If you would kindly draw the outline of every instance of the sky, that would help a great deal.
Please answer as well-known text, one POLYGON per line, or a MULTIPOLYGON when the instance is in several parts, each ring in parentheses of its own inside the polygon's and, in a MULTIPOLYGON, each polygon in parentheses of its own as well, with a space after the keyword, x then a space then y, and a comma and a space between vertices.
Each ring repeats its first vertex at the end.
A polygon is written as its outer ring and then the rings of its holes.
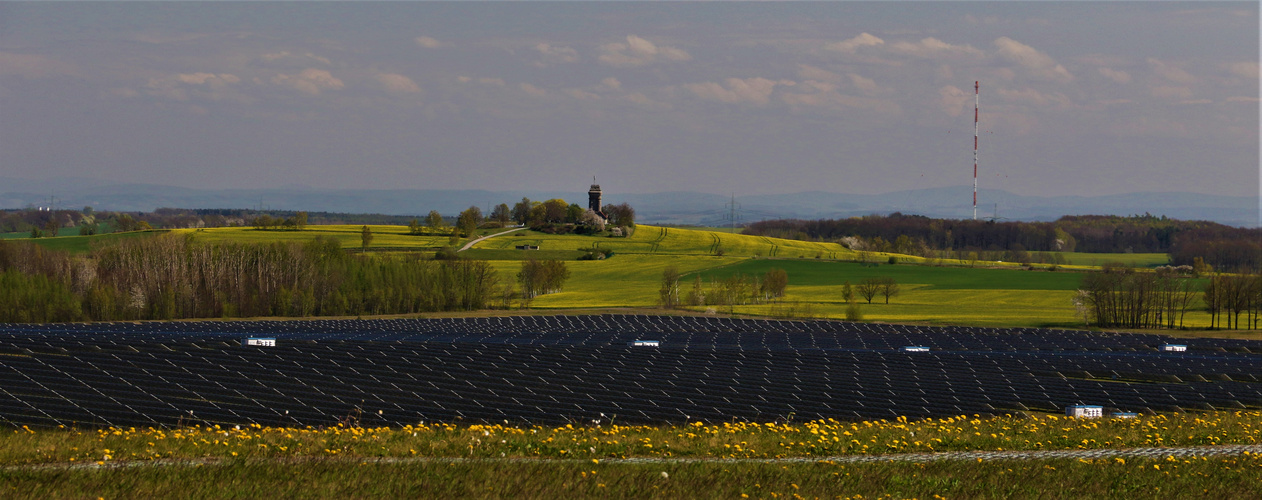
POLYGON ((139 183, 201 188, 584 190, 593 175, 607 192, 644 193, 682 191, 743 195, 820 191, 869 194, 973 184, 974 82, 980 82, 979 185, 1034 197, 1174 191, 1256 197, 1259 192, 1259 4, 1255 2, 1130 2, 440 3, 0 2, 0 176, 33 179, 97 178, 103 183, 139 183))

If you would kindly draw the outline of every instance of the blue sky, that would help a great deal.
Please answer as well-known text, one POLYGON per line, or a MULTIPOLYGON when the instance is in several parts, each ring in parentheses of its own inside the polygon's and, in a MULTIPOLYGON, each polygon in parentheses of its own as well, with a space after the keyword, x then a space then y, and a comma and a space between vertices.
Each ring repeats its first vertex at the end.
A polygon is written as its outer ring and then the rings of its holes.
POLYGON ((1259 189, 1258 102, 1259 15, 1257 2, 781 3, 3 3, 0 9, 0 176, 34 179, 89 177, 112 183, 144 183, 205 188, 283 187, 538 190, 581 185, 594 174, 607 190, 644 193, 682 190, 741 195, 820 191, 868 193, 972 184, 973 81, 981 80, 980 185, 1028 195, 1096 195, 1141 191, 1179 191, 1256 197, 1259 189))

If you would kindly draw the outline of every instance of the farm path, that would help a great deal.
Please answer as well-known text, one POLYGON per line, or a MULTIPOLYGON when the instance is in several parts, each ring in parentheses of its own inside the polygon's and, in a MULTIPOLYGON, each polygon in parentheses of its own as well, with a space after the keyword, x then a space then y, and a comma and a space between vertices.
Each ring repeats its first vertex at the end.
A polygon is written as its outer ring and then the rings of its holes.
POLYGON ((478 238, 469 242, 459 249, 458 252, 464 251, 469 249, 474 245, 484 240, 491 238, 526 229, 525 226, 521 228, 513 229, 506 231, 501 232, 488 235, 478 238))
MULTIPOLYGON (((1262 445, 1232 445, 1111 449, 997 451, 969 451, 813 457, 763 458, 674 458, 662 457, 600 458, 600 464, 679 464, 705 462, 726 463, 774 463, 779 464, 802 463, 850 464, 861 463, 963 461, 1078 459, 1084 460, 1113 459, 1153 459, 1233 456, 1262 453, 1262 445)), ((271 460, 286 463, 309 462, 334 462, 386 464, 403 463, 450 463, 483 462, 490 463, 589 462, 593 459, 504 458, 420 457, 287 457, 271 460)), ((231 461, 218 458, 198 459, 165 459, 138 461, 113 461, 101 463, 56 463, 3 466, 2 470, 126 468, 130 467, 214 465, 231 461)))

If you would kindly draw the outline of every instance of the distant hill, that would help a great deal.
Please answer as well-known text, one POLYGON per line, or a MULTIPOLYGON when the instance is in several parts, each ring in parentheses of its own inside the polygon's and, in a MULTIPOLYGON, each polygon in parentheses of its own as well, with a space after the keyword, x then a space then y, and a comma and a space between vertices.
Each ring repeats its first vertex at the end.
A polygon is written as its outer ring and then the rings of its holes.
MULTIPOLYGON (((47 205, 51 195, 60 208, 91 206, 99 210, 150 211, 162 207, 195 208, 255 208, 422 216, 433 209, 450 216, 474 204, 486 210, 499 203, 513 204, 524 196, 538 201, 558 197, 585 206, 586 191, 559 192, 460 190, 329 190, 304 188, 207 190, 142 184, 104 184, 91 179, 66 179, 53 182, 0 178, 0 209, 47 205)), ((1048 197, 1023 196, 1000 190, 981 190, 978 217, 1025 221, 1050 221, 1065 215, 1125 215, 1149 214, 1187 220, 1207 220, 1234 226, 1258 227, 1261 212, 1257 198, 1221 196, 1182 192, 1162 193, 1133 193, 1105 196, 1070 196, 1048 197)), ((972 218, 971 186, 965 186, 893 192, 875 195, 846 194, 817 191, 788 194, 737 196, 737 222, 787 218, 818 219, 898 212, 941 218, 972 218)), ((606 185, 605 203, 630 203, 642 222, 662 224, 730 225, 730 196, 684 191, 643 194, 624 194, 606 185)))

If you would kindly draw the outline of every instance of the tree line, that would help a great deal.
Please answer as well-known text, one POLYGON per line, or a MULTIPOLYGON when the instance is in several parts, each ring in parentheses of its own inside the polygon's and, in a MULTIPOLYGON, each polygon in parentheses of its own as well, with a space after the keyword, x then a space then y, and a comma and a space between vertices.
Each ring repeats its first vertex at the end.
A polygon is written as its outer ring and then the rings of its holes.
POLYGON ((1233 271, 1262 269, 1262 228, 1238 228, 1207 221, 1186 221, 1146 215, 1126 217, 1085 215, 1062 217, 1054 222, 982 221, 927 218, 923 216, 894 213, 887 216, 874 215, 844 219, 796 220, 776 220, 753 223, 745 230, 744 234, 814 241, 832 241, 844 243, 856 250, 883 251, 927 256, 934 251, 1015 252, 1169 253, 1174 263, 1191 265, 1197 256, 1218 270, 1233 271))
POLYGON ((505 294, 490 263, 471 260, 435 261, 412 255, 384 256, 354 255, 345 252, 336 240, 321 237, 306 243, 239 244, 235 243, 196 243, 182 236, 165 235, 154 238, 122 240, 100 247, 82 257, 49 250, 28 242, 0 241, 0 322, 50 322, 277 316, 328 316, 378 314, 405 314, 438 311, 486 309, 494 297, 505 294))
POLYGON ((1182 272, 1176 267, 1163 267, 1154 272, 1143 272, 1117 264, 1106 264, 1100 272, 1087 273, 1075 299, 1079 313, 1086 322, 1102 327, 1145 328, 1183 328, 1186 312, 1203 307, 1211 316, 1210 328, 1242 328, 1240 315, 1245 315, 1243 328, 1256 328, 1262 317, 1262 274, 1216 274, 1207 279, 1197 279, 1189 272, 1182 272))

